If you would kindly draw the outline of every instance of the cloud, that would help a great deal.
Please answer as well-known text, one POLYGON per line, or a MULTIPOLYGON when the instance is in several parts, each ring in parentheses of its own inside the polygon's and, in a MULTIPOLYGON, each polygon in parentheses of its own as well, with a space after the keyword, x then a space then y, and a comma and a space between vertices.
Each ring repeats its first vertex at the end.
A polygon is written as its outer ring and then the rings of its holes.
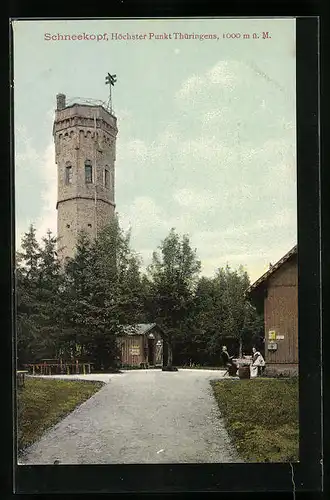
POLYGON ((169 146, 177 145, 180 133, 178 129, 178 125, 174 122, 170 122, 165 124, 164 128, 161 133, 157 135, 154 141, 147 142, 138 137, 132 138, 131 136, 123 140, 119 138, 117 142, 117 161, 124 165, 128 160, 139 164, 140 167, 149 164, 160 158, 160 157, 169 146))
POLYGON ((38 161, 39 156, 36 150, 32 144, 32 138, 28 136, 27 130, 27 126, 17 126, 15 132, 15 152, 16 150, 15 160, 16 164, 25 162, 28 163, 32 163, 38 161))
POLYGON ((225 223, 221 229, 212 229, 208 222, 202 223, 204 214, 215 208, 217 201, 207 197, 207 193, 201 193, 192 189, 184 188, 174 192, 174 198, 176 205, 175 209, 171 215, 151 197, 136 197, 130 205, 122 208, 120 216, 123 227, 127 228, 132 226, 132 243, 141 255, 146 266, 150 263, 152 254, 159 244, 167 235, 172 226, 180 234, 188 234, 193 247, 197 249, 198 256, 202 261, 202 272, 206 275, 212 276, 216 268, 225 266, 228 262, 233 268, 241 264, 247 268, 252 279, 256 278, 265 271, 264 266, 277 255, 279 259, 295 242, 296 213, 294 209, 284 208, 274 213, 253 220, 248 224, 239 224, 236 218, 236 224, 225 223), (276 233, 276 243, 272 244, 274 237, 276 233), (195 217, 198 212, 200 217, 195 217))
POLYGON ((238 79, 238 70, 241 64, 236 61, 220 61, 203 75, 197 75, 195 74, 189 77, 182 85, 175 96, 178 101, 182 100, 192 102, 202 94, 206 92, 214 86, 222 87, 220 89, 232 90, 238 79))
MULTIPOLYGON (((295 98, 294 91, 291 87, 283 92, 283 86, 275 82, 274 78, 266 77, 266 70, 256 72, 256 68, 242 61, 230 60, 226 61, 220 61, 204 73, 194 74, 189 77, 182 83, 175 96, 175 102, 183 115, 187 114, 187 120, 192 111, 197 114, 204 134, 210 135, 214 134, 220 139, 222 144, 237 145, 239 133, 243 142, 252 133, 259 129, 258 135, 254 135, 254 144, 265 142, 270 136, 276 138, 286 136, 294 131, 295 98)), ((261 62, 260 66, 270 66, 261 62)))
POLYGON ((193 75, 190 77, 185 81, 180 89, 177 94, 177 98, 182 99, 190 99, 197 95, 202 89, 205 84, 206 80, 201 76, 193 75))
POLYGON ((283 255, 296 243, 296 210, 284 208, 266 217, 261 217, 248 224, 231 224, 221 229, 209 230, 193 230, 191 241, 198 249, 198 253, 203 265, 203 273, 211 276, 216 268, 225 266, 228 262, 233 268, 240 264, 246 267, 252 279, 257 279, 259 275, 265 272, 264 266, 279 259, 283 255), (276 237, 274 242, 274 234, 276 237))
POLYGON ((227 264, 233 269, 238 269, 239 266, 242 266, 244 271, 248 272, 251 284, 254 282, 267 271, 269 267, 269 262, 274 258, 274 251, 270 249, 265 252, 241 253, 233 253, 231 252, 226 255, 210 258, 202 259, 202 274, 205 276, 212 277, 218 268, 224 268, 227 264))
MULTIPOLYGON (((132 224, 134 237, 132 241, 139 248, 155 248, 174 226, 179 233, 188 234, 202 261, 204 273, 212 274, 215 268, 230 263, 243 263, 252 275, 257 277, 269 259, 273 260, 276 252, 285 253, 296 241, 296 209, 295 204, 296 162, 294 116, 288 110, 286 116, 272 104, 271 111, 267 110, 270 97, 261 90, 257 96, 248 93, 241 102, 233 89, 246 84, 244 77, 252 72, 242 63, 230 61, 218 63, 203 75, 192 75, 184 82, 175 97, 178 108, 185 118, 182 122, 178 117, 165 125, 163 130, 154 141, 148 143, 137 138, 122 147, 126 157, 123 163, 122 182, 116 187, 127 194, 129 179, 133 177, 133 203, 119 208, 129 217, 132 224), (191 109, 190 100, 199 97, 204 100, 205 95, 211 97, 197 116, 191 109), (213 106, 221 92, 223 105, 213 106), (256 102, 261 114, 255 113, 254 107, 256 102)), ((149 259, 152 252, 145 252, 143 257, 149 259)), ((267 86, 265 79, 260 78, 263 85, 267 86)))
POLYGON ((41 167, 43 187, 41 193, 42 206, 40 216, 36 221, 36 229, 37 227, 36 235, 39 240, 45 235, 49 229, 55 236, 57 233, 57 213, 56 209, 57 197, 57 166, 55 162, 55 151, 54 144, 50 143, 47 147, 42 159, 42 169, 41 167))
POLYGON ((223 106, 221 109, 212 109, 203 114, 201 118, 201 123, 203 128, 208 128, 208 129, 216 125, 220 122, 224 122, 226 115, 231 112, 230 111, 228 107, 223 106))
POLYGON ((136 236, 139 235, 144 235, 148 232, 157 230, 159 228, 163 228, 165 223, 161 210, 151 197, 143 196, 139 196, 134 199, 131 204, 121 207, 120 218, 123 228, 127 229, 132 226, 132 235, 136 236))
POLYGON ((199 192, 191 188, 191 189, 184 188, 178 190, 174 192, 173 197, 174 199, 180 206, 190 210, 195 210, 208 209, 214 207, 217 203, 218 200, 207 191, 203 192, 199 192))
MULTIPOLYGON (((118 129, 116 172, 116 200, 121 224, 124 229, 132 228, 132 247, 143 257, 145 266, 149 263, 152 253, 173 227, 181 234, 188 234, 202 261, 204 274, 212 275, 215 269, 228 263, 234 265, 243 263, 255 278, 269 259, 274 261, 274 255, 285 253, 295 241, 296 227, 295 195, 296 167, 294 101, 291 109, 283 99, 283 94, 274 83, 239 61, 219 61, 203 73, 190 75, 178 86, 172 102, 157 121, 157 133, 150 130, 147 136, 139 120, 130 109, 118 111, 118 129)), ((26 162, 24 177, 31 166, 37 168, 41 187, 39 194, 40 214, 36 220, 38 235, 43 236, 48 228, 56 232, 56 212, 57 182, 52 143, 39 155, 23 129, 21 136, 25 134, 26 148, 19 148, 18 160, 26 162)), ((21 206, 29 207, 26 198, 21 206)))
MULTIPOLYGON (((27 136, 25 127, 16 134, 18 144, 20 143, 20 151, 16 155, 16 177, 21 175, 21 169, 23 165, 26 169, 25 171, 33 170, 37 177, 38 185, 40 188, 37 198, 33 200, 21 199, 25 195, 24 190, 28 191, 26 183, 19 188, 15 188, 16 220, 16 249, 20 248, 21 240, 24 233, 28 231, 30 224, 33 224, 36 229, 36 236, 39 242, 46 234, 49 228, 55 235, 57 231, 57 214, 56 210, 57 192, 57 168, 55 161, 54 145, 52 141, 40 155, 32 145, 32 140, 27 136), (29 209, 29 204, 35 203, 37 208, 38 217, 27 219, 27 213, 29 209), (22 216, 18 217, 19 212, 24 214, 24 219, 22 216), (18 164, 20 166, 18 172, 18 164)), ((24 177, 25 182, 29 179, 28 175, 24 177)), ((36 187, 31 183, 32 188, 36 187)))
MULTIPOLYGON (((198 161, 202 160, 205 161, 218 161, 220 166, 231 161, 236 154, 232 149, 222 144, 218 139, 216 135, 208 136, 202 136, 187 140, 179 146, 179 155, 185 157, 189 156, 198 161)), ((189 169, 190 164, 187 161, 186 165, 189 169)))
POLYGON ((227 249, 229 244, 232 248, 235 242, 238 248, 242 248, 242 240, 246 240, 246 246, 253 246, 253 241, 258 234, 262 234, 262 230, 266 231, 270 234, 274 233, 274 230, 283 229, 294 226, 296 222, 296 211, 288 208, 284 208, 267 217, 262 217, 253 221, 249 224, 244 224, 240 225, 236 224, 230 225, 222 229, 217 229, 212 231, 204 230, 196 232, 196 238, 203 242, 205 246, 211 245, 211 246, 215 245, 219 247, 224 245, 227 249), (251 236, 253 237, 251 243, 251 236))
POLYGON ((148 147, 145 143, 145 142, 139 139, 135 139, 126 143, 126 157, 133 158, 131 157, 136 158, 136 160, 140 162, 142 161, 146 161, 150 153, 150 149, 148 147))
POLYGON ((223 253, 216 254, 216 252, 209 256, 205 256, 199 251, 202 264, 202 274, 209 277, 213 276, 217 269, 223 268, 228 264, 232 269, 236 269, 240 266, 243 266, 243 269, 247 271, 252 283, 268 270, 270 262, 274 263, 282 257, 286 252, 292 248, 295 242, 289 240, 274 248, 275 246, 255 247, 245 252, 234 250, 223 253))
POLYGON ((234 61, 219 61, 216 65, 211 68, 206 74, 206 83, 212 85, 221 85, 223 89, 223 87, 233 89, 233 84, 237 82, 237 72, 241 67, 241 63, 234 61))

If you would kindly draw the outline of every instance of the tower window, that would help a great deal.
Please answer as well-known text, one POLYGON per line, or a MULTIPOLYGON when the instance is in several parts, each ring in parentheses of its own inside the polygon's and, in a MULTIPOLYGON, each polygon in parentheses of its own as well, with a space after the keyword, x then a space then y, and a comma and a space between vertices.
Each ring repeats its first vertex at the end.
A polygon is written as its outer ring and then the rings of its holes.
POLYGON ((88 223, 88 227, 92 227, 92 224, 88 223))
POLYGON ((90 162, 88 161, 86 161, 85 164, 85 183, 91 183, 93 182, 92 175, 92 166, 90 162))
POLYGON ((65 183, 67 184, 71 184, 72 182, 72 169, 71 165, 67 165, 65 168, 65 183))
POLYGON ((107 169, 106 168, 104 174, 104 179, 105 187, 108 188, 110 187, 110 179, 109 170, 107 169))

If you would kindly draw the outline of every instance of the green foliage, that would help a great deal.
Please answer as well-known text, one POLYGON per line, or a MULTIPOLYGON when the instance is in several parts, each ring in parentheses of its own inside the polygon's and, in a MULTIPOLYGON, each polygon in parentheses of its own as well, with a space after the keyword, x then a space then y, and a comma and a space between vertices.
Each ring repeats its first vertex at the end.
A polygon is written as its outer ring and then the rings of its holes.
POLYGON ((68 261, 66 267, 64 292, 62 294, 62 322, 69 352, 73 350, 75 356, 79 355, 93 362, 96 369, 112 369, 119 364, 119 352, 117 339, 123 331, 123 327, 129 318, 130 322, 135 322, 140 305, 139 294, 140 274, 138 257, 130 250, 129 241, 129 234, 124 234, 120 228, 116 218, 101 231, 95 241, 91 242, 86 234, 82 233, 79 238, 75 257, 68 261), (76 352, 79 345, 79 353, 76 352))
POLYGON ((42 241, 42 245, 38 245, 35 228, 31 225, 28 232, 22 237, 22 251, 16 254, 16 299, 17 321, 17 353, 20 364, 38 360, 42 358, 53 357, 56 351, 57 336, 58 330, 56 324, 57 302, 56 303, 57 292, 61 282, 60 266, 57 260, 56 249, 57 240, 49 231, 42 241))
POLYGON ((151 300, 150 302, 151 308, 150 312, 154 319, 152 320, 159 322, 165 333, 165 340, 168 345, 168 365, 172 366, 172 354, 173 346, 187 330, 187 322, 193 306, 193 302, 194 292, 200 270, 201 264, 196 255, 196 251, 191 248, 188 236, 184 235, 181 239, 172 227, 169 234, 162 242, 159 248, 159 252, 154 252, 152 262, 148 269, 150 284, 149 288, 151 300))
POLYGON ((226 423, 229 432, 233 438, 239 452, 246 461, 265 462, 298 461, 299 422, 298 405, 298 381, 294 379, 285 380, 263 379, 256 380, 220 381, 212 383, 214 394, 226 423))
POLYGON ((22 252, 17 255, 16 270, 18 359, 20 364, 36 361, 46 358, 84 358, 93 363, 96 369, 114 369, 118 364, 118 352, 117 338, 121 333, 124 324, 138 322, 143 314, 143 302, 139 259, 131 250, 129 244, 130 235, 122 232, 116 218, 101 231, 95 241, 91 241, 86 233, 79 234, 75 257, 67 260, 63 270, 58 262, 56 251, 57 240, 49 231, 40 246, 37 242, 33 225, 22 239, 22 252))
MULTIPOLYGON (((236 345, 243 349, 251 350, 253 343, 258 341, 263 331, 263 320, 245 297, 245 292, 249 285, 249 277, 241 266, 237 270, 233 270, 228 266, 218 270, 213 278, 202 277, 199 281, 196 289, 194 305, 194 316, 193 320, 195 331, 193 342, 201 344, 204 351, 208 353, 210 361, 215 362, 220 359, 221 347, 229 341, 236 340, 236 345)), ((197 352, 196 358, 200 359, 197 352)))
POLYGON ((93 362, 96 369, 114 369, 119 363, 118 339, 125 324, 156 322, 162 327, 168 355, 167 363, 185 365, 197 364, 219 366, 221 346, 233 340, 235 351, 240 346, 250 351, 254 343, 258 344, 259 338, 263 333, 263 320, 245 298, 245 291, 249 284, 248 274, 241 267, 234 271, 228 267, 218 270, 214 277, 199 277, 201 265, 187 235, 180 236, 173 228, 154 254, 146 274, 141 274, 141 259, 130 249, 130 234, 122 231, 115 217, 100 233, 94 242, 84 231, 79 235, 74 258, 68 259, 64 267, 60 266, 56 252, 57 240, 49 231, 40 244, 36 240, 35 230, 32 225, 21 241, 22 250, 16 258, 17 322, 17 353, 20 364, 48 358, 78 358, 93 362))

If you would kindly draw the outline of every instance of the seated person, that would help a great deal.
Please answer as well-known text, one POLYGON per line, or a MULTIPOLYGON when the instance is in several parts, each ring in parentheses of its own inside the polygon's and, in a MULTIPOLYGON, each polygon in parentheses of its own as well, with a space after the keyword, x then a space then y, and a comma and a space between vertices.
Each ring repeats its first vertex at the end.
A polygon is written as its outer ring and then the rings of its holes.
POLYGON ((223 363, 223 365, 226 366, 230 375, 236 375, 237 370, 237 366, 235 362, 233 360, 233 356, 230 356, 227 350, 227 347, 223 345, 222 350, 221 356, 223 363))
POLYGON ((259 351, 254 347, 252 349, 252 362, 251 369, 254 373, 253 372, 254 376, 258 375, 259 376, 263 375, 263 373, 265 369, 265 361, 263 357, 259 351))

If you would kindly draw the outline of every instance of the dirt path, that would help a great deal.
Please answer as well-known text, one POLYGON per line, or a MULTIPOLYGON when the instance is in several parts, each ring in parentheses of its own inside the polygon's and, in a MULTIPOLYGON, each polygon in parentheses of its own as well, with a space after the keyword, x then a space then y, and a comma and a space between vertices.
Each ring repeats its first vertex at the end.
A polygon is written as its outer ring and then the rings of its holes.
POLYGON ((57 458, 61 464, 142 463, 196 463, 241 462, 232 447, 214 399, 209 381, 221 377, 222 373, 206 370, 181 370, 175 373, 163 372, 159 370, 141 370, 112 375, 96 375, 77 376, 77 378, 105 380, 106 384, 102 389, 46 433, 39 441, 27 449, 23 457, 19 460, 19 464, 53 464, 57 458))

